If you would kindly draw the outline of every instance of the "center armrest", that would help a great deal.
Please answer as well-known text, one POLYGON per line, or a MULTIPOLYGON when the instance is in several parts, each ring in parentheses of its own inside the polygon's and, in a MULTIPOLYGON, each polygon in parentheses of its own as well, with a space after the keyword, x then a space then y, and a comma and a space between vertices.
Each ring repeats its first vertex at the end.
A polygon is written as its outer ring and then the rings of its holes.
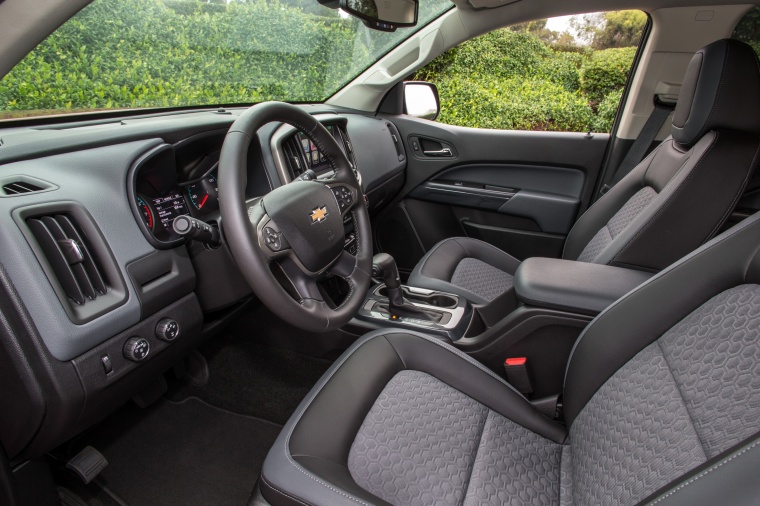
POLYGON ((518 299, 526 304, 545 308, 566 310, 586 314, 596 315, 622 296, 651 277, 654 273, 640 271, 618 267, 566 260, 534 257, 523 261, 514 275, 514 287, 518 299))

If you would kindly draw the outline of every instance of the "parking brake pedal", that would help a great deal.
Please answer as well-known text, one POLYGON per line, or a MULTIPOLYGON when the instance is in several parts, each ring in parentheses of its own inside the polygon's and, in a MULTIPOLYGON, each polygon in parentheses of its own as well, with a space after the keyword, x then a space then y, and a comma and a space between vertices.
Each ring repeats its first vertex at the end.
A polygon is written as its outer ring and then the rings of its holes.
POLYGON ((89 484, 108 464, 106 458, 97 450, 91 446, 87 446, 66 463, 66 468, 74 472, 85 484, 89 484))

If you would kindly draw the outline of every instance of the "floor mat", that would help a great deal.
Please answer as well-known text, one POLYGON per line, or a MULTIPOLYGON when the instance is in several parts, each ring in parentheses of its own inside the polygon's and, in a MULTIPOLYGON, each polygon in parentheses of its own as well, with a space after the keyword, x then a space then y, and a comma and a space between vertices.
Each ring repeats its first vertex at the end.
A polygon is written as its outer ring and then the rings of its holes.
POLYGON ((270 420, 283 425, 313 386, 333 362, 282 349, 258 344, 246 336, 233 334, 219 337, 204 345, 200 350, 208 361, 210 376, 208 383, 200 388, 183 383, 172 385, 167 397, 176 401, 196 396, 212 405, 235 412, 270 420))
POLYGON ((110 463, 99 477, 100 482, 130 505, 234 505, 238 506, 246 504, 258 477, 263 460, 281 429, 279 425, 252 417, 237 414, 211 406, 198 399, 191 398, 179 403, 163 400, 143 411, 129 405, 87 436, 87 443, 98 449, 110 463))

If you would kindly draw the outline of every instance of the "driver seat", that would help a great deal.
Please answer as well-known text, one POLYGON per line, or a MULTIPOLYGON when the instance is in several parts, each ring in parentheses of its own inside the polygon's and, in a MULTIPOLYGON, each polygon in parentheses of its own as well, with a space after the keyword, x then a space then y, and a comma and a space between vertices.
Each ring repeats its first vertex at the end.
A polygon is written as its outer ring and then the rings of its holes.
POLYGON ((631 505, 644 501, 659 505, 704 504, 757 504, 760 499, 760 317, 760 215, 756 214, 654 277, 606 309, 586 329, 577 342, 567 368, 564 387, 564 423, 546 417, 501 378, 460 351, 429 336, 398 330, 382 330, 367 334, 342 355, 307 396, 282 431, 266 459, 259 482, 260 494, 254 503, 263 499, 274 505, 459 504, 631 505))

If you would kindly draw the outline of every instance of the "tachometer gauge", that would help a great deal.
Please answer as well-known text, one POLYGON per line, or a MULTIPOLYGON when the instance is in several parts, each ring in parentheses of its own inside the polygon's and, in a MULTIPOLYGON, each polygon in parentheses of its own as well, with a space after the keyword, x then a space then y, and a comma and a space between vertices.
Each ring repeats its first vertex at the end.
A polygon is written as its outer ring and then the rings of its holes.
POLYGON ((136 201, 139 210, 148 229, 152 231, 155 223, 153 212, 151 208, 147 203, 141 196, 137 196, 136 201))
POLYGON ((217 179, 215 174, 209 174, 201 180, 191 185, 187 186, 188 197, 190 201, 197 210, 205 212, 216 210, 219 206, 218 201, 218 196, 217 179))

